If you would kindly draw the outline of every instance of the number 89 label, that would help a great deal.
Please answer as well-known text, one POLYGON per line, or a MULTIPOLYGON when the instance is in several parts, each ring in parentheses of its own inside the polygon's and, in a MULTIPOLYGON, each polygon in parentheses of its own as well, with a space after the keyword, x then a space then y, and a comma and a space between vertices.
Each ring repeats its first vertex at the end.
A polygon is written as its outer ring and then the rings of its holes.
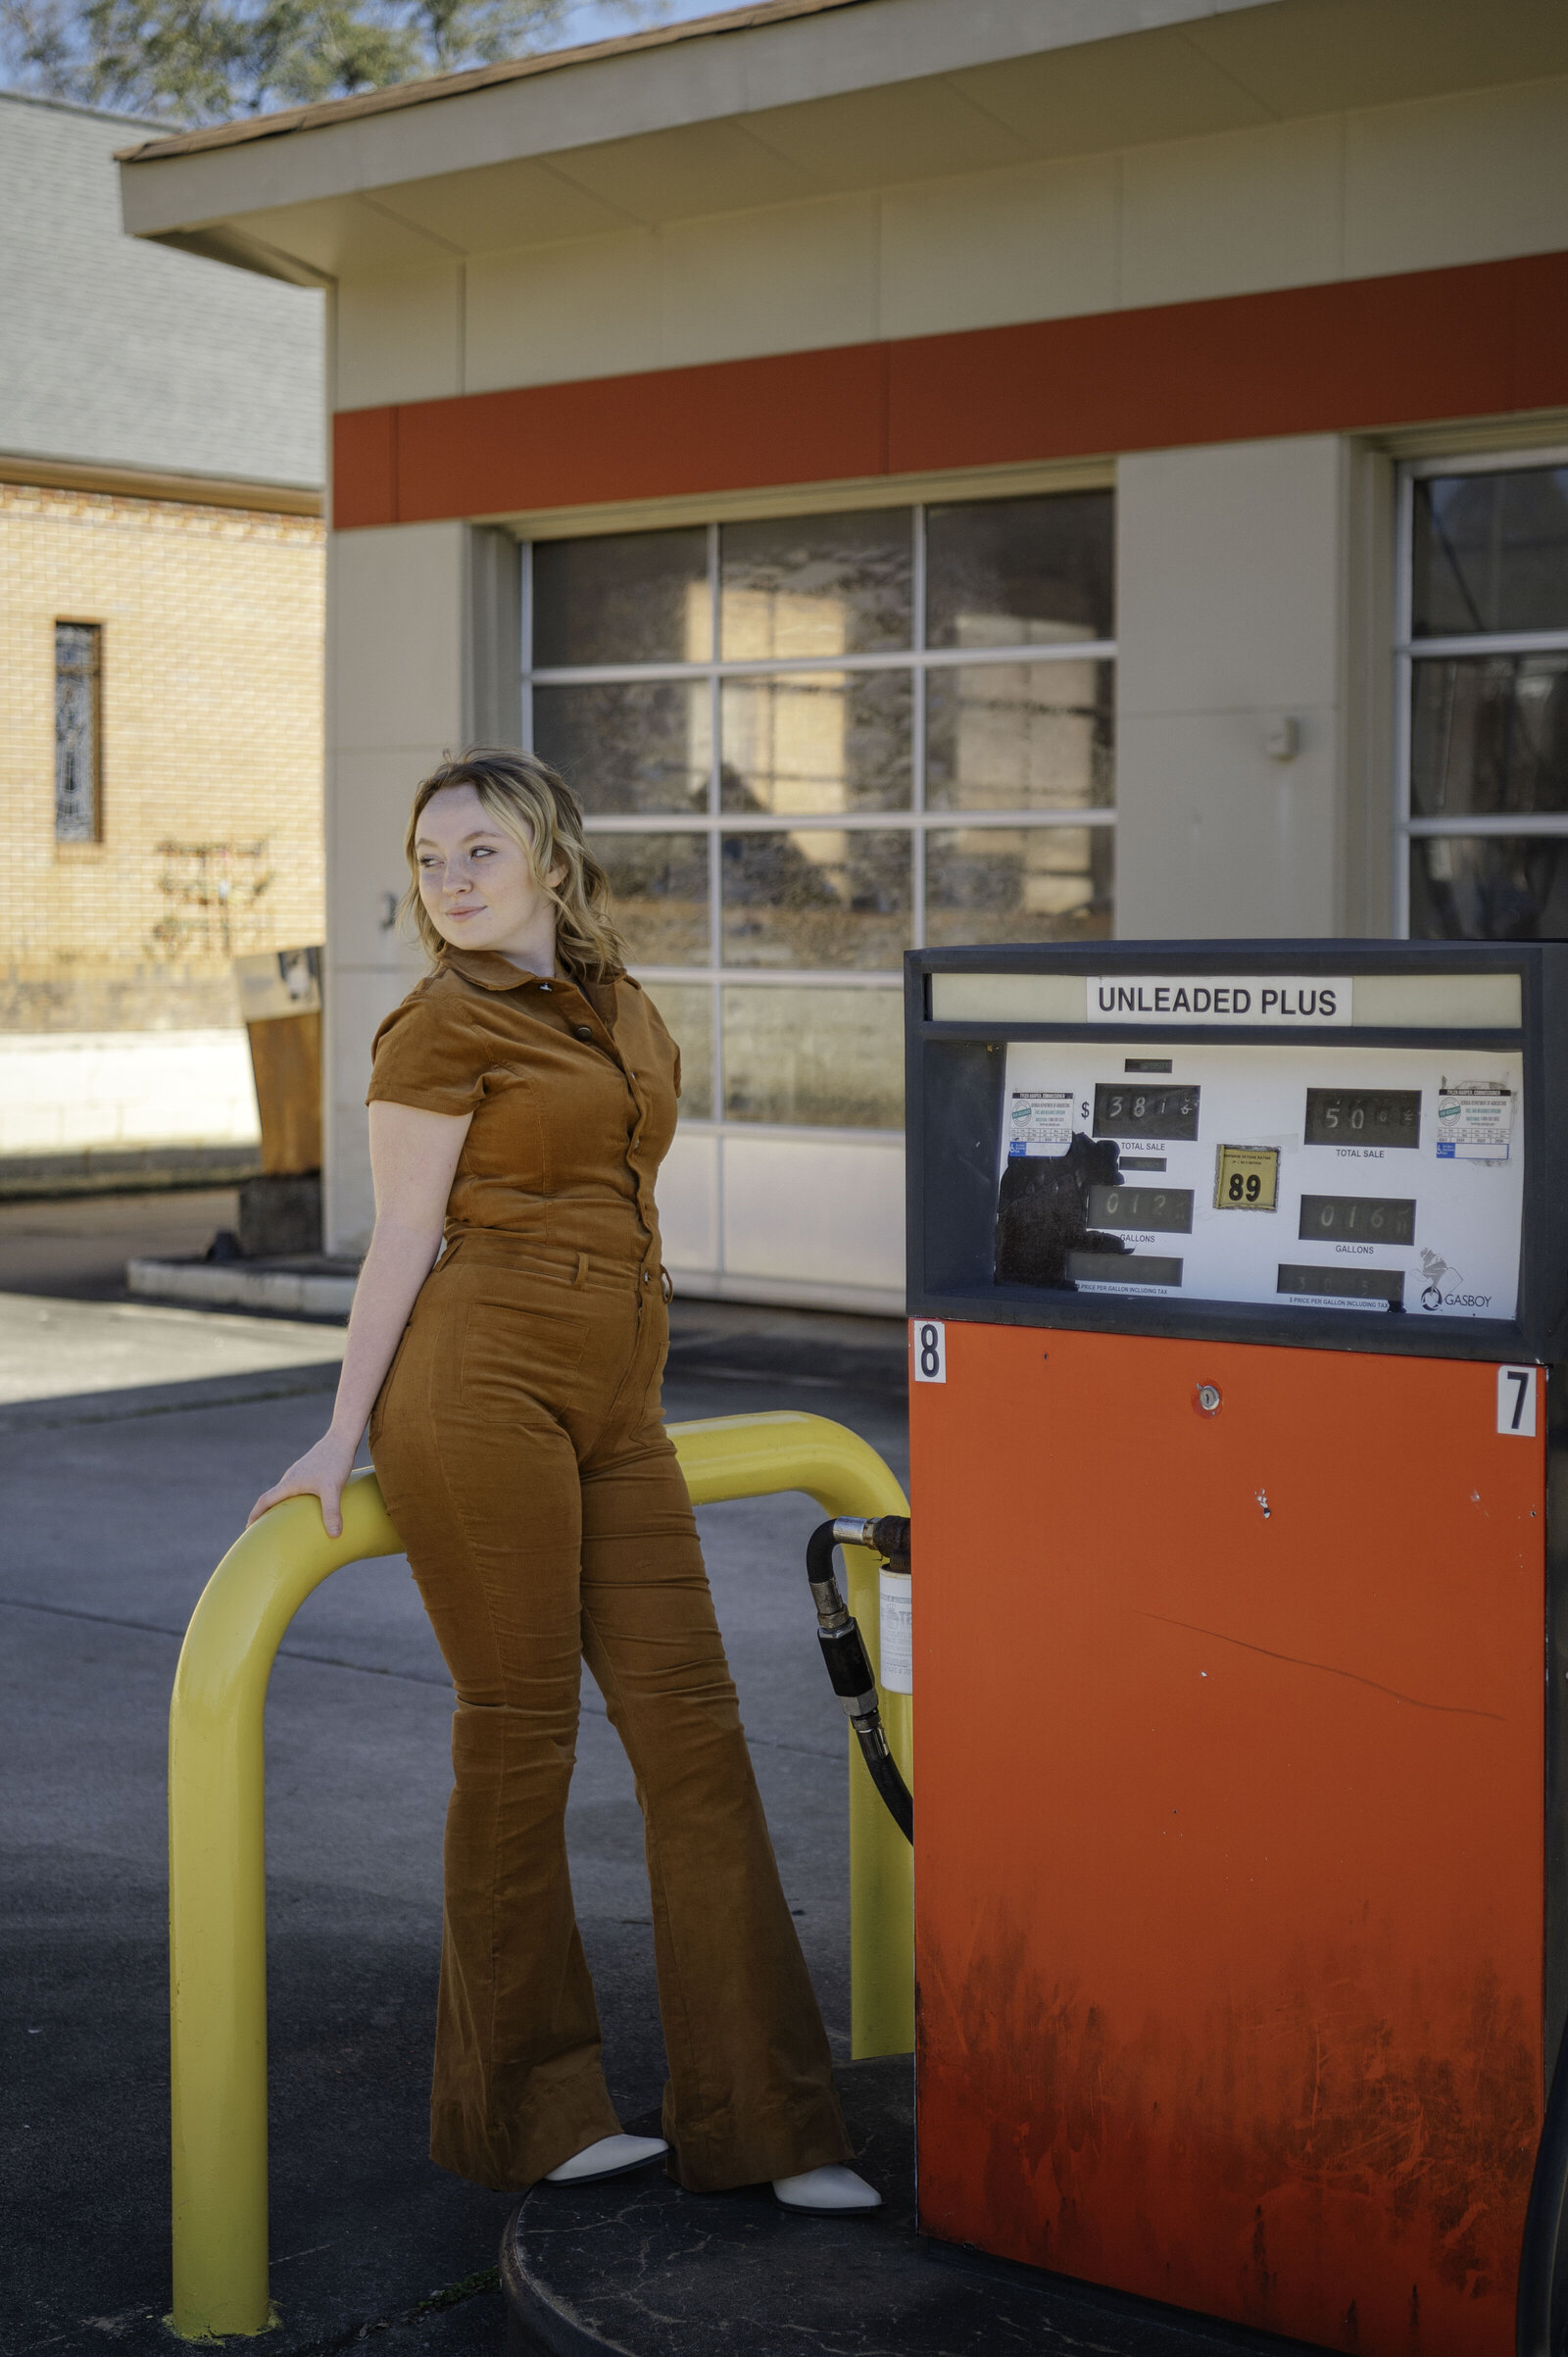
POLYGON ((942 1321, 914 1320, 911 1325, 912 1371, 915 1382, 946 1383, 945 1338, 945 1325, 942 1321))
POLYGON ((1276 1210, 1279 1151, 1220 1145, 1216 1156, 1215 1209, 1276 1210))

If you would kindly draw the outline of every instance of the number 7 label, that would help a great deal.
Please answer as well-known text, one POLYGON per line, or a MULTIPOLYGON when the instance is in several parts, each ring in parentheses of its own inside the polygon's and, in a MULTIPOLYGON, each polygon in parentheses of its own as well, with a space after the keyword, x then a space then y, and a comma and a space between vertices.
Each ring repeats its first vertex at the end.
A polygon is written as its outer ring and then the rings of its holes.
POLYGON ((1536 1367, 1498 1366, 1497 1373, 1496 1430, 1500 1434, 1518 1437, 1535 1437, 1537 1425, 1536 1398, 1537 1392, 1537 1371, 1536 1367))

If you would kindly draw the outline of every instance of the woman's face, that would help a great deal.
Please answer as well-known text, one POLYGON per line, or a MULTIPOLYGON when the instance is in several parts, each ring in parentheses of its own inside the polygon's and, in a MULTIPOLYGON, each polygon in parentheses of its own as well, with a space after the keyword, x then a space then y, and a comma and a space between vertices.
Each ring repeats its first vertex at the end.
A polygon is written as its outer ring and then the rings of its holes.
MULTIPOLYGON (((552 970, 556 910, 537 883, 521 845, 491 818, 471 784, 446 788, 433 795, 420 813, 416 845, 421 902, 437 929, 452 945, 499 953, 552 970)), ((550 882, 559 884, 564 871, 559 869, 550 882)))

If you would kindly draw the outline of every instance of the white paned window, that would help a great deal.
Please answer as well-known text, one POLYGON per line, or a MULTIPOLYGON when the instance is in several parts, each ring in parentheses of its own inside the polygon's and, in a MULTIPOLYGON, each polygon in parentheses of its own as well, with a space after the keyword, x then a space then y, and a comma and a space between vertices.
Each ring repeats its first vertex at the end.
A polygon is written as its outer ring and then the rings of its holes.
POLYGON ((1092 491, 924 508, 882 509, 535 544, 524 552, 529 742, 572 784, 612 883, 635 972, 649 983, 682 1045, 687 1119, 861 1132, 902 1126, 902 955, 913 945, 1093 940, 1111 933, 1114 836, 1112 493, 1092 491))
POLYGON ((1397 635, 1398 814, 1403 929, 1414 939, 1568 939, 1568 454, 1423 463, 1402 476, 1400 508, 1400 607, 1397 635))

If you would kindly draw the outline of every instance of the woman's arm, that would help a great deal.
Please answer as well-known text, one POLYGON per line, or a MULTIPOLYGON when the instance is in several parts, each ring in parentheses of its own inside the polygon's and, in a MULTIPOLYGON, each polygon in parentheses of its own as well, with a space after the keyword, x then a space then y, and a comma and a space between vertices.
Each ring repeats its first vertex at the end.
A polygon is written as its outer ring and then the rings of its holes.
POLYGON ((419 1290, 434 1263, 439 1249, 449 1194, 471 1115, 451 1116, 378 1099, 369 1105, 369 1144, 376 1206, 375 1230, 356 1288, 333 1416, 327 1433, 256 1500, 246 1525, 291 1496, 315 1495, 319 1500, 324 1528, 332 1538, 342 1533, 340 1498, 368 1417, 419 1290))

